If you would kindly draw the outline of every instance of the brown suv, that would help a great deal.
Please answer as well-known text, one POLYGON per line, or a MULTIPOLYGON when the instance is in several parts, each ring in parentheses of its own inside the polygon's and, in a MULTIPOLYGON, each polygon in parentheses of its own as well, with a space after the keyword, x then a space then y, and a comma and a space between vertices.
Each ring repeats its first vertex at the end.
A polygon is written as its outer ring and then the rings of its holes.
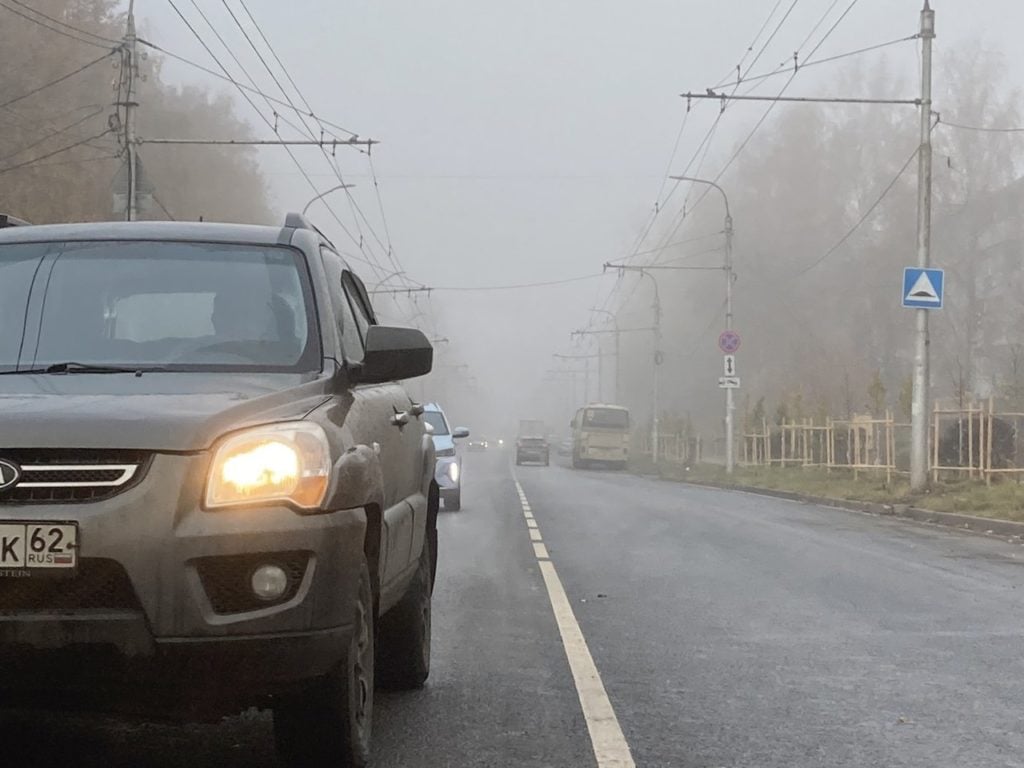
POLYGON ((378 326, 365 286, 327 240, 301 216, 290 215, 283 227, 169 223, 114 223, 0 228, 0 636, 0 705, 86 708, 210 720, 253 706, 272 708, 279 751, 290 765, 363 765, 368 758, 374 682, 398 688, 421 687, 429 673, 431 596, 437 551, 434 450, 418 405, 396 381, 429 372, 433 349, 419 330, 378 326))

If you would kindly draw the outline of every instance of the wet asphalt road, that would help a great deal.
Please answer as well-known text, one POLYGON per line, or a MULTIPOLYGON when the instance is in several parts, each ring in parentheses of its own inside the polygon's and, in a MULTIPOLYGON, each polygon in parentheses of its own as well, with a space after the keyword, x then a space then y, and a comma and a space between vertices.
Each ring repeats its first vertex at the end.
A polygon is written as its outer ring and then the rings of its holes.
MULTIPOLYGON (((638 766, 748 767, 781 766, 1024 766, 1024 546, 846 512, 739 494, 692 488, 614 473, 580 471, 554 466, 517 468, 518 475, 638 766)), ((375 765, 381 768, 471 766, 595 766, 588 732, 505 454, 468 454, 463 511, 440 516, 441 561, 435 599, 433 672, 426 689, 412 694, 378 694, 374 728, 375 765)), ((269 717, 255 713, 214 726, 180 728, 20 714, 3 721, 2 765, 227 768, 275 765, 269 717)))

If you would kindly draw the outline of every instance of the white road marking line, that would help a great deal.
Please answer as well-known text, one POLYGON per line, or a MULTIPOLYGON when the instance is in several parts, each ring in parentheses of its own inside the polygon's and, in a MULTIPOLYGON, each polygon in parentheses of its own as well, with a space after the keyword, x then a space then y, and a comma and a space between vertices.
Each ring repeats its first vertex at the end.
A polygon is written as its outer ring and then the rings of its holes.
POLYGON ((531 511, 524 511, 524 515, 525 519, 530 520, 531 520, 535 519, 531 511))
POLYGON ((528 511, 528 504, 522 487, 516 479, 516 486, 521 496, 529 532, 573 677, 591 741, 598 768, 635 768, 633 757, 573 610, 557 572, 543 543, 536 522, 528 511))
POLYGON ((575 683, 583 712, 588 728, 598 768, 636 768, 631 753, 584 637, 553 564, 547 560, 539 563, 575 683))

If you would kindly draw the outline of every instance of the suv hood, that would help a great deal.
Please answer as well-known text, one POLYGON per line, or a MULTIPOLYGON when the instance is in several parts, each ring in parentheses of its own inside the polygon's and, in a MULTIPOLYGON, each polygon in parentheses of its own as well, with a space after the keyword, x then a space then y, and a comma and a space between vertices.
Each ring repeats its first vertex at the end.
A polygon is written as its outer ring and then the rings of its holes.
POLYGON ((0 377, 0 448, 86 448, 185 452, 205 450, 222 434, 244 426, 300 418, 323 402, 328 394, 328 380, 307 374, 180 373, 112 374, 18 375, 0 377))

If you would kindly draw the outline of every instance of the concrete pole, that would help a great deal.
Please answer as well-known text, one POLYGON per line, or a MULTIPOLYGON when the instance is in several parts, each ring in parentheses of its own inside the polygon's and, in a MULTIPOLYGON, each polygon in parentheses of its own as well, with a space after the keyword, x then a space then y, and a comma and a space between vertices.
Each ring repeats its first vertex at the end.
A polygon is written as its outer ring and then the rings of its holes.
POLYGON ((656 278, 648 272, 641 272, 651 278, 654 290, 654 340, 652 398, 653 413, 652 418, 652 459, 656 466, 659 460, 659 413, 660 409, 659 396, 659 373, 661 362, 661 305, 656 278))
MULTIPOLYGON (((917 265, 926 269, 930 265, 932 160, 931 134, 932 76, 932 41, 935 35, 934 12, 926 0, 920 18, 920 36, 922 44, 921 75, 920 142, 918 157, 918 198, 917 265)), ((928 443, 929 363, 929 321, 927 309, 917 309, 912 382, 911 435, 911 489, 918 492, 926 489, 928 484, 928 443)))
POLYGON ((127 90, 125 104, 125 135, 128 157, 128 198, 126 208, 126 221, 134 221, 138 218, 137 201, 137 187, 138 181, 136 147, 135 113, 137 105, 135 98, 135 86, 138 74, 138 56, 136 30, 134 12, 134 0, 130 0, 128 13, 127 32, 124 42, 125 43, 127 71, 127 90))
MULTIPOLYGON (((725 221, 725 263, 726 293, 726 328, 731 331, 733 327, 733 276, 732 253, 733 223, 726 201, 727 211, 725 221)), ((726 464, 726 470, 728 474, 732 474, 734 470, 735 455, 734 444, 734 389, 726 388, 725 438, 726 464)))

